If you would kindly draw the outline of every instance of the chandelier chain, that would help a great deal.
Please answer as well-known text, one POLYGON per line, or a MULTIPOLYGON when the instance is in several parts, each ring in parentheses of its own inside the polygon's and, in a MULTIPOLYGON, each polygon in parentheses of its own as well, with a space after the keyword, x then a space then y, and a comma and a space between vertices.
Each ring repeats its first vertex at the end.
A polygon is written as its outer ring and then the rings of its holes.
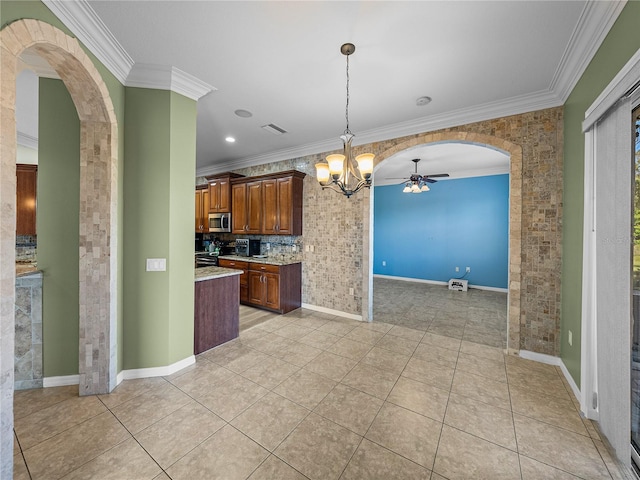
POLYGON ((345 113, 346 125, 345 134, 350 134, 349 123, 349 102, 350 98, 349 91, 349 55, 346 55, 346 104, 345 113))

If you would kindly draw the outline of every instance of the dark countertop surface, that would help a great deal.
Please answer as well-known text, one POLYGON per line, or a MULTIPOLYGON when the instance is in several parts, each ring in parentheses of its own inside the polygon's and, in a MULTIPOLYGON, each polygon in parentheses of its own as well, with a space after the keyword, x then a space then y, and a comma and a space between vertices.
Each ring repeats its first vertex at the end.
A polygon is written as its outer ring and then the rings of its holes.
POLYGON ((281 266, 302 263, 302 260, 298 257, 293 256, 289 254, 275 254, 263 258, 261 257, 248 257, 233 255, 227 255, 219 256, 219 259, 223 259, 235 261, 240 261, 252 263, 257 263, 281 266))
POLYGON ((209 267, 195 268, 195 282, 209 280, 242 274, 241 270, 220 267, 214 266, 209 267))

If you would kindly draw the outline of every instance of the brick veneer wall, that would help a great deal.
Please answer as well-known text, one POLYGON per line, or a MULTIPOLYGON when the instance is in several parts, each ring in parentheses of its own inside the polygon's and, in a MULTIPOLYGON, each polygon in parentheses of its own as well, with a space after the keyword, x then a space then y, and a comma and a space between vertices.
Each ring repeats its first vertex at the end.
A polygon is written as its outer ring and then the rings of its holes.
MULTIPOLYGON (((509 350, 513 353, 522 349, 559 356, 560 291, 562 223, 562 168, 563 108, 557 107, 538 111, 443 129, 355 147, 354 154, 369 151, 376 154, 376 165, 405 149, 428 143, 453 141, 486 145, 499 149, 510 155, 510 223, 509 350)), ((307 173, 304 182, 303 245, 314 245, 314 252, 303 252, 303 303, 368 317, 368 299, 370 287, 370 254, 369 249, 371 200, 369 191, 363 191, 348 199, 331 191, 322 191, 315 179, 315 163, 323 160, 326 154, 308 156, 236 170, 243 175, 256 175, 294 169, 307 173), (355 296, 347 295, 350 287, 355 288, 355 296)))

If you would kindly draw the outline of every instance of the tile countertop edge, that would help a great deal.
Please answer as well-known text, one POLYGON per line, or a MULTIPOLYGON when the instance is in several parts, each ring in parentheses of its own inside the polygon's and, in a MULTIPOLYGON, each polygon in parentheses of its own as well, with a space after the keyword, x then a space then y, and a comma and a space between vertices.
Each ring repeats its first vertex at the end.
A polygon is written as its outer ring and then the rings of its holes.
POLYGON ((213 266, 211 267, 204 267, 195 269, 195 282, 210 280, 220 278, 242 274, 241 270, 218 267, 213 266))
POLYGON ((293 259, 289 258, 284 260, 279 260, 275 257, 268 257, 264 258, 254 257, 248 257, 232 255, 224 255, 217 258, 234 261, 242 261, 250 263, 256 263, 281 266, 302 263, 302 259, 293 259))

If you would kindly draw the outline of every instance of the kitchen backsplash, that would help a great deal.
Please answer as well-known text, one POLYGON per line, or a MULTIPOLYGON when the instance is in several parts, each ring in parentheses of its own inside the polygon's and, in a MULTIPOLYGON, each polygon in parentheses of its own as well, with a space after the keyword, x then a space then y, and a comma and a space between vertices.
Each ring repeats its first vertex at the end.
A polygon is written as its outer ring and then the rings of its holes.
POLYGON ((36 262, 37 242, 37 236, 27 235, 16 235, 16 262, 36 262))
POLYGON ((280 256, 284 255, 284 258, 288 260, 298 260, 302 261, 303 243, 303 237, 299 236, 259 235, 239 235, 223 233, 205 235, 203 240, 212 240, 215 238, 224 241, 233 241, 237 238, 260 239, 260 254, 270 256, 280 256))

